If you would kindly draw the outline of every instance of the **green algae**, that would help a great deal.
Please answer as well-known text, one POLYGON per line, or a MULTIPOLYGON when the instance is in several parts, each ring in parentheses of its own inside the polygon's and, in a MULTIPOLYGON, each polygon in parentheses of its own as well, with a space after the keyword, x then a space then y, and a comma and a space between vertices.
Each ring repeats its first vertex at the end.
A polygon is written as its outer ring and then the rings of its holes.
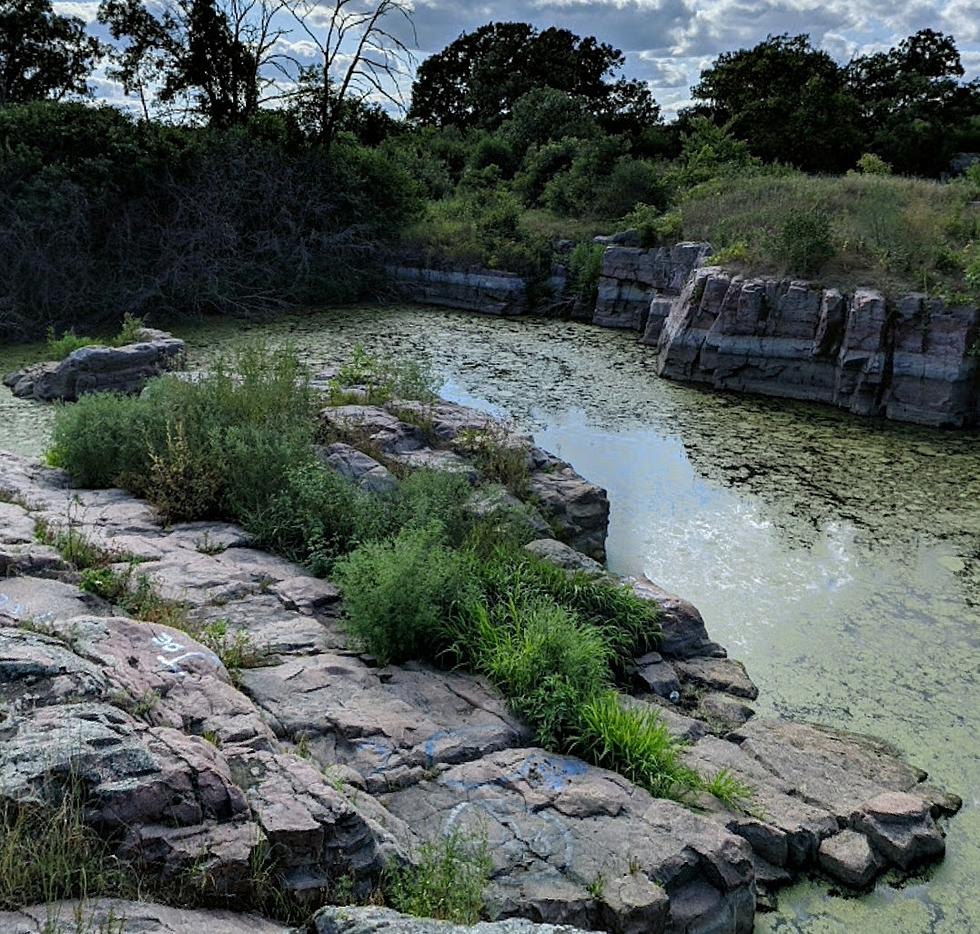
MULTIPOLYGON (((962 813, 948 825, 948 858, 928 876, 898 887, 886 882, 862 897, 833 897, 819 881, 807 881, 781 894, 777 911, 758 919, 759 932, 939 934, 980 930, 980 807, 980 757, 980 435, 925 430, 860 419, 820 407, 707 392, 657 380, 650 351, 625 334, 556 321, 495 319, 460 313, 397 307, 347 309, 256 324, 223 321, 176 330, 188 341, 191 367, 206 366, 216 351, 249 340, 292 343, 315 370, 339 363, 360 343, 372 352, 425 359, 444 379, 443 395, 518 419, 546 447, 569 459, 583 475, 609 488, 611 498, 610 563, 621 573, 643 573, 700 606, 712 635, 745 663, 762 690, 759 709, 882 736, 967 802, 962 813)), ((11 399, 0 390, 0 448, 39 454, 45 445, 50 409, 11 399)))

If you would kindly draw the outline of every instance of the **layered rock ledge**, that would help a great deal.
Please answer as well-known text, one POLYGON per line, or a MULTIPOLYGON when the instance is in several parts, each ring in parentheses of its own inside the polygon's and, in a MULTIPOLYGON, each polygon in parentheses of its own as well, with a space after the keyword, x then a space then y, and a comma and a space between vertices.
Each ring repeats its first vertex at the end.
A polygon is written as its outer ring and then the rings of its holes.
MULTIPOLYGON (((535 747, 497 693, 480 677, 419 664, 382 668, 347 644, 338 589, 290 562, 253 549, 244 530, 221 522, 163 526, 148 505, 120 491, 73 490, 62 473, 0 453, 0 803, 45 800, 68 775, 82 784, 88 821, 124 859, 136 859, 163 881, 204 871, 230 900, 242 892, 257 853, 270 854, 287 888, 320 905, 331 899, 341 878, 355 897, 370 892, 386 862, 412 862, 424 841, 458 830, 487 835, 493 866, 485 913, 491 922, 510 918, 609 932, 749 932, 764 895, 803 872, 822 872, 841 884, 862 887, 888 868, 909 872, 943 855, 944 839, 936 820, 957 811, 959 800, 925 783, 926 776, 881 742, 822 727, 754 716, 756 689, 744 668, 710 639, 698 610, 643 579, 631 582, 637 593, 660 607, 664 636, 657 652, 636 660, 632 704, 655 706, 672 733, 686 742, 688 763, 709 775, 726 768, 754 790, 750 808, 731 812, 709 797, 683 805, 656 799, 616 774, 535 747), (70 516, 72 531, 131 562, 160 595, 183 603, 194 623, 224 622, 230 636, 245 632, 264 660, 233 680, 217 656, 185 631, 139 621, 79 588, 79 575, 54 549, 35 540, 36 527, 65 528, 70 516)), ((451 444, 486 416, 443 402, 421 429, 405 407, 346 406, 323 416, 346 436, 342 469, 377 482, 381 457, 442 469, 476 469, 451 444)), ((337 909, 318 916, 317 931, 356 934, 382 929, 457 934, 453 928, 337 909)), ((605 576, 601 563, 544 533, 529 550, 567 569, 605 576)), ((591 485, 532 445, 527 453, 545 488, 591 485)), ((201 915, 201 923, 231 934, 243 929, 235 918, 201 915)), ((31 909, 8 916, 17 931, 34 931, 31 909)), ((146 931, 178 930, 165 908, 146 931)), ((604 541, 604 518, 584 534, 586 544, 604 541)), ((513 924, 480 932, 530 931, 513 924)), ((605 493, 592 487, 588 499, 604 504, 605 493)))
POLYGON ((143 327, 137 342, 118 347, 92 346, 78 349, 61 361, 36 364, 4 377, 3 382, 17 397, 34 399, 41 402, 76 401, 82 395, 103 391, 127 394, 139 393, 150 379, 180 366, 185 354, 185 342, 163 331, 143 327))

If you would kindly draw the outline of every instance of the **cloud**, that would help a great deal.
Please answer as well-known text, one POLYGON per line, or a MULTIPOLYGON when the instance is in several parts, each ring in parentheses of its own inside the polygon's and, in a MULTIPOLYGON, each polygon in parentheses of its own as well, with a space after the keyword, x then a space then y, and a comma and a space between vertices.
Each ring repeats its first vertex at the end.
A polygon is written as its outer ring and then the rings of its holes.
MULTIPOLYGON (((697 83, 700 72, 721 52, 755 45, 768 35, 807 33, 814 44, 842 63, 854 55, 889 47, 919 29, 929 27, 953 34, 957 40, 969 78, 980 76, 980 0, 853 0, 481 0, 412 0, 414 29, 396 19, 389 23, 395 33, 424 57, 445 47, 462 33, 492 21, 528 21, 538 27, 563 26, 581 35, 594 35, 626 52, 626 74, 647 82, 668 116, 689 102, 691 86, 697 83)), ((83 0, 57 0, 58 9, 94 22, 97 4, 83 0)), ((299 30, 281 40, 300 58, 309 51, 299 30)))

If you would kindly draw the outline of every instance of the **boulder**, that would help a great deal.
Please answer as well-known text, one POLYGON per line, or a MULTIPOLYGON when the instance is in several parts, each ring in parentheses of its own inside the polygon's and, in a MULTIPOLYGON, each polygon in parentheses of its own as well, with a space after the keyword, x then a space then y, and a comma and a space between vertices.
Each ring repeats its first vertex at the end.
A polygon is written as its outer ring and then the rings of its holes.
POLYGON ((635 593, 642 598, 655 604, 659 611, 659 621, 663 634, 659 649, 662 655, 669 659, 684 659, 705 656, 725 656, 725 650, 709 639, 703 618, 697 608, 687 601, 661 588, 643 576, 629 581, 635 593))
POLYGON ((560 469, 532 473, 528 484, 529 490, 542 513, 558 532, 558 537, 576 550, 599 561, 604 561, 609 518, 609 501, 605 490, 585 480, 568 466, 560 469))
POLYGON ((659 653, 652 652, 637 659, 634 679, 639 690, 651 692, 663 698, 680 697, 681 685, 675 670, 659 653))
POLYGON ((470 926, 403 915, 387 908, 367 907, 340 907, 328 906, 320 910, 316 915, 313 922, 316 934, 581 934, 580 929, 562 925, 541 925, 522 919, 511 919, 494 922, 483 922, 470 926))
POLYGON ((320 451, 323 462, 362 489, 371 493, 386 493, 392 491, 398 483, 388 469, 382 464, 348 444, 335 443, 320 451))
POLYGON ((749 932, 752 927, 756 891, 749 845, 713 822, 672 802, 655 799, 617 775, 572 759, 533 749, 509 749, 451 768, 434 778, 381 797, 388 809, 409 823, 422 837, 434 837, 456 830, 473 840, 485 835, 494 869, 487 895, 487 916, 492 920, 516 916, 539 922, 624 932, 709 931, 749 932))
POLYGON ((820 869, 833 879, 853 888, 861 889, 871 884, 879 870, 879 862, 866 836, 851 830, 845 830, 821 842, 818 857, 820 869))
POLYGON ((873 848, 884 860, 905 870, 909 870, 942 857, 945 851, 945 842, 930 813, 930 805, 919 796, 889 790, 867 802, 851 815, 851 825, 868 837, 873 848))
POLYGON ((749 677, 742 663, 728 658, 700 657, 673 661, 674 669, 679 677, 686 683, 698 688, 706 688, 753 700, 758 697, 758 689, 749 677))
POLYGON ((379 670, 350 655, 322 653, 311 657, 294 658, 276 666, 242 672, 242 687, 265 715, 280 739, 304 739, 312 755, 326 767, 340 761, 355 770, 368 791, 375 793, 419 781, 435 767, 467 761, 524 742, 527 730, 511 716, 503 699, 478 677, 459 672, 440 672, 418 663, 379 670))
POLYGON ((60 362, 39 364, 6 377, 4 381, 16 396, 44 402, 61 401, 75 401, 84 394, 99 392, 138 393, 152 377, 181 367, 185 353, 184 342, 163 331, 143 329, 139 342, 119 347, 85 347, 75 351, 60 362))
POLYGON ((562 542, 549 538, 533 540, 525 546, 526 550, 537 557, 564 570, 575 573, 583 573, 593 577, 609 577, 613 580, 602 564, 562 542))

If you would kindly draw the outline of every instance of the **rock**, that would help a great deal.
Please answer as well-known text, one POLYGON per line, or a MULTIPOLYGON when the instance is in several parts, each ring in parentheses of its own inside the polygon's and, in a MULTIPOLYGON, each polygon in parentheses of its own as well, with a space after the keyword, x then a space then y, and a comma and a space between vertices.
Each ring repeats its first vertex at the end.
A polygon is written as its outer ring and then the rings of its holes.
POLYGON ((697 716, 704 720, 712 731, 724 734, 742 726, 755 715, 754 709, 740 699, 729 694, 713 690, 706 690, 699 695, 697 707, 697 716))
POLYGON ((833 879, 853 888, 861 889, 871 884, 878 872, 879 864, 867 837, 852 830, 846 830, 826 839, 820 845, 818 857, 820 869, 833 879))
POLYGON ((860 415, 870 415, 934 426, 968 427, 980 423, 980 367, 972 350, 980 333, 980 308, 948 307, 940 300, 912 294, 899 300, 894 311, 880 292, 859 289, 851 296, 796 280, 750 279, 731 275, 714 266, 696 269, 677 299, 658 310, 667 312, 660 335, 648 334, 644 341, 657 345, 659 375, 669 378, 708 384, 717 388, 827 403, 860 415))
POLYGON ((0 500, 0 543, 5 545, 28 544, 35 541, 35 522, 21 505, 0 500))
POLYGON ((726 658, 700 657, 673 661, 674 669, 683 681, 699 687, 705 687, 752 700, 758 697, 758 689, 748 676, 742 663, 726 658))
POLYGON ((597 236, 593 238, 594 245, 607 246, 639 247, 642 239, 639 230, 633 228, 610 235, 602 236, 597 236))
POLYGON ((629 696, 624 698, 624 704, 648 709, 652 708, 674 738, 685 744, 696 742, 707 734, 706 725, 701 721, 685 715, 670 702, 655 694, 642 694, 634 697, 629 696))
POLYGON ((17 577, 0 581, 0 621, 6 619, 13 622, 28 622, 37 627, 45 628, 55 621, 98 612, 109 613, 108 607, 105 602, 69 584, 53 580, 29 577, 17 577))
POLYGON ((666 591, 644 577, 628 581, 635 593, 642 598, 655 603, 659 610, 659 622, 663 632, 659 649, 662 655, 670 659, 684 659, 707 655, 712 656, 727 654, 722 648, 710 640, 701 614, 691 603, 666 591))
POLYGON ((271 590, 277 596, 287 610, 294 610, 310 615, 338 603, 340 599, 340 591, 336 586, 324 580, 307 576, 297 576, 280 581, 272 586, 271 590))
POLYGON ((329 894, 339 879, 347 878, 354 897, 366 898, 373 892, 388 861, 403 862, 411 834, 407 827, 371 798, 343 785, 328 785, 321 770, 301 758, 238 747, 226 752, 232 775, 245 792, 252 812, 278 859, 278 866, 287 889, 296 892, 329 894))
POLYGON ((679 243, 672 247, 661 247, 653 249, 640 249, 638 243, 630 246, 608 246, 603 257, 602 271, 598 286, 598 296, 593 321, 597 325, 645 332, 651 315, 651 303, 659 298, 662 292, 677 295, 694 269, 701 265, 710 254, 710 245, 694 243, 679 243))
POLYGON ((513 273, 499 271, 436 269, 407 266, 388 266, 387 270, 399 292, 410 301, 497 315, 520 315, 528 311, 527 282, 513 273))
POLYGON ((491 432, 505 441, 513 440, 515 444, 530 444, 530 439, 489 415, 476 409, 439 399, 431 403, 407 400, 396 400, 388 403, 385 408, 397 416, 415 424, 423 424, 436 443, 450 445, 465 433, 484 433, 491 432))
POLYGON ((328 906, 320 910, 314 918, 315 934, 581 934, 580 929, 562 925, 541 925, 522 919, 515 918, 494 922, 483 922, 470 926, 461 925, 403 915, 387 908, 365 907, 340 907, 328 906))
POLYGON ((504 701, 479 678, 459 672, 438 672, 421 664, 385 669, 371 668, 358 658, 326 653, 307 658, 296 658, 274 667, 242 672, 243 688, 264 713, 281 739, 305 738, 312 755, 326 767, 340 761, 359 772, 368 791, 375 793, 421 780, 428 772, 441 765, 467 761, 490 752, 520 744, 526 737, 526 729, 512 718, 504 701))
MULTIPOLYGON (((74 570, 53 547, 39 544, 20 544, 10 545, 0 544, 0 579, 18 576, 31 577, 60 578, 72 576, 74 570)), ((0 615, 4 609, 0 607, 0 615)))
POLYGON ((85 347, 75 351, 60 362, 39 364, 5 378, 15 396, 32 398, 38 401, 75 401, 84 394, 107 391, 128 394, 138 393, 151 378, 180 367, 185 353, 185 343, 162 331, 143 329, 140 342, 119 347, 85 347))
POLYGON ((609 519, 609 501, 605 490, 585 480, 569 467, 556 470, 535 472, 531 474, 528 486, 542 513, 559 533, 558 537, 576 550, 599 561, 605 560, 605 544, 609 519))
POLYGON ((545 561, 570 572, 587 574, 592 577, 609 577, 614 580, 608 573, 602 564, 568 545, 551 538, 533 540, 525 546, 525 550, 545 561))
POLYGON ((851 815, 851 826, 866 835, 875 851, 891 864, 897 865, 905 871, 943 857, 945 850, 945 842, 930 813, 928 803, 916 796, 890 790, 881 794, 865 804, 851 815))
MULTIPOLYGON (((465 503, 465 511, 477 520, 496 520, 502 524, 507 522, 515 524, 529 535, 551 535, 551 528, 534 506, 520 500, 499 483, 474 490, 465 503)), ((584 556, 580 556, 585 560, 590 561, 584 556)))
POLYGON ((397 482, 388 469, 382 464, 348 444, 335 443, 323 450, 321 455, 323 462, 367 492, 374 493, 386 493, 395 489, 397 482))
POLYGON ((471 839, 485 834, 494 868, 487 896, 487 916, 491 919, 519 916, 535 921, 625 932, 708 931, 748 932, 752 929, 755 895, 750 850, 746 843, 713 823, 672 802, 654 799, 620 777, 576 760, 533 749, 510 749, 452 768, 435 778, 382 797, 386 806, 424 837, 435 837, 455 829, 471 839))
POLYGON ((417 451, 424 447, 424 437, 420 428, 402 421, 395 415, 381 407, 368 405, 344 405, 324 408, 319 415, 325 428, 336 435, 341 441, 355 443, 363 452, 365 443, 373 450, 387 456, 417 451))
POLYGON ((659 653, 653 652, 635 660, 637 668, 634 678, 637 687, 641 690, 648 691, 664 698, 670 698, 672 694, 679 694, 681 689, 680 682, 674 669, 659 653))
POLYGON ((23 908, 15 912, 0 912, 0 929, 6 934, 49 934, 53 931, 112 932, 118 931, 122 934, 187 934, 194 931, 206 931, 210 934, 293 934, 292 929, 251 914, 244 914, 227 911, 177 909, 149 903, 111 899, 90 899, 82 902, 70 901, 57 902, 23 908))

